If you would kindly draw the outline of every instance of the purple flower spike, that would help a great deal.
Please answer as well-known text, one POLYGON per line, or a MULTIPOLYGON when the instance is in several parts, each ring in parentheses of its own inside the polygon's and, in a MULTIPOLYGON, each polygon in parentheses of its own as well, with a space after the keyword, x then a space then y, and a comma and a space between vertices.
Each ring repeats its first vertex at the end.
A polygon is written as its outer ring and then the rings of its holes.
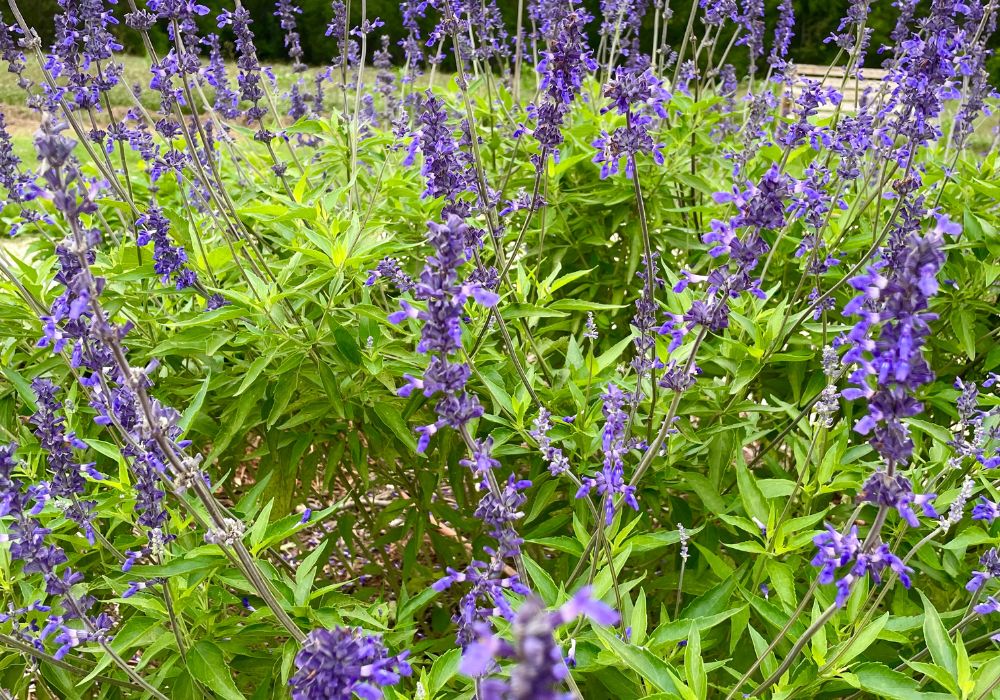
POLYGON ((87 445, 77 438, 75 433, 66 431, 64 425, 65 419, 59 413, 63 406, 58 398, 62 390, 47 379, 37 378, 31 384, 38 400, 38 410, 30 420, 36 427, 34 433, 47 454, 47 460, 52 477, 49 489, 50 495, 67 500, 64 510, 67 517, 78 525, 89 542, 94 544, 95 536, 92 524, 93 512, 96 502, 80 499, 86 490, 86 481, 83 475, 91 472, 74 457, 73 450, 87 449, 87 445))
POLYGON ((983 569, 973 571, 972 577, 966 586, 967 591, 974 592, 980 590, 985 583, 994 579, 1000 578, 1000 555, 996 547, 989 549, 980 559, 980 563, 983 569))
POLYGON ((585 587, 580 590, 553 615, 557 624, 564 624, 582 616, 586 617, 601 625, 616 625, 620 618, 619 613, 600 601, 593 598, 591 588, 585 587))
POLYGON ((277 0, 274 15, 280 19, 280 25, 284 33, 284 44, 289 56, 293 61, 293 72, 303 72, 307 68, 302 62, 303 50, 301 46, 300 37, 296 29, 297 22, 296 15, 302 14, 302 9, 288 0, 277 0))
POLYGON ((268 112, 261 104, 265 94, 262 86, 263 72, 259 63, 254 42, 254 35, 251 29, 252 19, 249 12, 240 5, 233 11, 225 10, 216 18, 219 28, 231 25, 236 38, 237 66, 239 70, 237 80, 241 99, 253 105, 246 111, 246 117, 249 122, 258 124, 258 129, 254 136, 255 140, 268 143, 275 135, 264 128, 263 118, 268 112))
POLYGON ((485 698, 517 700, 561 700, 565 697, 561 690, 569 671, 567 662, 553 635, 555 629, 582 616, 588 617, 598 624, 615 624, 619 618, 618 613, 599 601, 592 599, 590 588, 584 588, 555 612, 548 612, 540 600, 534 596, 527 598, 512 620, 513 643, 504 640, 483 627, 478 630, 478 637, 464 650, 460 669, 462 673, 481 679, 480 684, 485 698), (483 678, 492 670, 497 659, 510 659, 514 662, 508 681, 497 678, 483 678))
POLYGON ((656 117, 667 118, 666 104, 671 96, 650 68, 641 73, 624 67, 618 67, 613 78, 604 86, 603 93, 611 102, 600 110, 605 113, 613 110, 626 117, 626 124, 609 133, 605 131, 591 144, 598 150, 592 161, 601 165, 601 178, 619 173, 621 159, 626 159, 626 176, 630 178, 634 175, 635 159, 638 154, 651 154, 656 164, 663 164, 662 144, 655 142, 648 129, 656 117))
POLYGON ((395 685, 402 677, 411 675, 411 669, 406 660, 407 652, 393 656, 389 654, 379 636, 365 634, 361 629, 337 628, 331 629, 316 629, 310 632, 295 659, 296 672, 289 681, 294 700, 349 700, 356 695, 367 700, 379 700, 382 696, 381 687, 395 685))
POLYGON ((819 583, 824 584, 833 583, 837 569, 846 565, 854 560, 860 548, 857 526, 853 526, 846 536, 841 534, 831 525, 827 524, 827 532, 819 534, 812 540, 817 547, 817 553, 811 562, 813 566, 820 568, 819 583))
POLYGON ((639 506, 634 494, 635 487, 627 484, 624 478, 624 458, 628 451, 630 444, 625 435, 625 431, 628 414, 625 408, 630 399, 630 395, 623 392, 615 384, 609 384, 603 396, 603 412, 606 419, 605 426, 602 432, 602 450, 604 454, 604 465, 602 471, 593 476, 582 479, 582 485, 576 494, 577 498, 586 497, 593 489, 603 496, 606 524, 611 525, 615 512, 614 497, 620 494, 628 505, 638 512, 639 506))
POLYGON ((795 17, 793 4, 792 0, 780 0, 778 7, 778 19, 775 27, 774 42, 768 61, 774 71, 776 80, 780 80, 787 64, 785 60, 794 34, 795 17))
POLYGON ((432 198, 444 197, 452 203, 461 194, 473 188, 473 177, 469 170, 470 164, 456 142, 453 129, 448 125, 448 116, 441 101, 428 91, 420 106, 419 127, 411 142, 408 155, 403 165, 410 165, 414 162, 416 153, 420 151, 423 157, 421 172, 427 182, 423 196, 432 198))
MULTIPOLYGON (((562 125, 571 105, 581 90, 583 80, 587 74, 596 70, 598 66, 587 43, 582 27, 590 17, 582 10, 575 9, 568 12, 558 21, 551 44, 551 50, 543 52, 537 68, 541 79, 540 86, 544 93, 543 101, 536 107, 533 102, 528 108, 528 114, 535 119, 536 125, 533 134, 540 146, 558 160, 558 148, 563 142, 562 125)), ((535 156, 536 167, 540 164, 540 158, 535 156)))
POLYGON ((865 483, 860 496, 861 500, 867 501, 877 505, 895 508, 908 525, 914 528, 919 527, 920 522, 911 505, 918 505, 926 517, 937 519, 939 515, 931 504, 937 494, 915 494, 910 481, 898 473, 890 477, 887 473, 879 471, 872 475, 865 483))
POLYGON ((1000 602, 992 596, 989 596, 984 603, 979 604, 974 607, 975 612, 980 615, 985 615, 997 612, 1000 612, 1000 602))
POLYGON ((144 246, 153 241, 154 269, 160 276, 163 283, 173 280, 178 290, 193 286, 197 281, 197 276, 187 265, 187 255, 183 246, 174 245, 169 235, 170 223, 159 206, 152 204, 146 214, 139 217, 136 222, 138 232, 137 245, 144 246))
POLYGON ((417 350, 432 356, 422 379, 410 378, 399 393, 407 395, 418 387, 428 397, 439 396, 435 409, 439 418, 435 423, 418 429, 420 436, 418 448, 422 452, 429 444, 430 439, 441 427, 448 426, 458 429, 481 415, 483 410, 475 396, 465 391, 465 385, 471 373, 465 364, 452 362, 449 357, 460 351, 462 328, 465 316, 464 306, 471 298, 483 306, 492 306, 498 300, 495 294, 474 281, 464 281, 459 278, 459 270, 472 256, 472 250, 481 246, 482 232, 470 227, 454 214, 449 214, 445 224, 428 223, 428 239, 435 252, 427 258, 425 267, 412 291, 416 298, 426 302, 426 310, 419 310, 404 301, 399 302, 403 309, 388 316, 391 322, 398 323, 408 318, 420 320, 423 325, 417 350))
MULTIPOLYGON (((533 424, 533 429, 528 432, 538 443, 539 449, 546 461, 550 473, 554 476, 566 472, 570 467, 569 461, 560 448, 553 446, 552 441, 548 434, 552 427, 550 419, 552 414, 545 408, 541 408, 538 415, 533 424)), ((563 422, 572 423, 575 417, 565 417, 563 422)))
POLYGON ((972 520, 980 520, 992 524, 995 519, 1000 518, 1000 505, 991 501, 984 496, 980 496, 979 503, 972 508, 972 520))
POLYGON ((945 234, 953 235, 957 227, 945 217, 938 217, 937 225, 925 234, 911 232, 903 240, 884 248, 882 266, 870 267, 866 273, 850 279, 850 285, 860 292, 844 309, 844 315, 861 317, 848 335, 850 348, 844 357, 844 363, 855 363, 858 367, 849 377, 854 387, 844 390, 843 395, 847 400, 866 399, 868 412, 854 427, 862 435, 871 435, 870 442, 886 461, 901 464, 908 462, 913 450, 913 444, 903 419, 915 416, 923 410, 923 405, 911 395, 916 389, 932 381, 934 375, 922 353, 924 340, 930 333, 929 323, 938 317, 928 311, 930 299, 938 290, 937 275, 946 260, 942 250, 945 234))

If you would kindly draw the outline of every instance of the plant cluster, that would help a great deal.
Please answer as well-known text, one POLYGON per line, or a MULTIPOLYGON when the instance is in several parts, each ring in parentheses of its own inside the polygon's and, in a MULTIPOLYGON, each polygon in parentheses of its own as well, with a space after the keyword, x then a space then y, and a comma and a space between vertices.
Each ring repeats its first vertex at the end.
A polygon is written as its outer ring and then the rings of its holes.
POLYGON ((0 248, 0 688, 15 698, 464 698, 489 699, 774 697, 1000 698, 1000 360, 997 141, 988 71, 997 0, 899 0, 891 45, 872 45, 871 0, 855 0, 828 41, 838 52, 824 79, 800 78, 791 49, 795 4, 782 0, 770 33, 762 0, 701 0, 680 18, 661 0, 604 0, 596 17, 577 0, 520 1, 513 33, 493 0, 404 0, 398 47, 362 0, 333 0, 327 27, 307 28, 293 0, 275 3, 293 80, 283 88, 257 54, 253 14, 237 0, 204 32, 208 7, 180 0, 129 1, 123 29, 105 0, 59 0, 54 41, 44 45, 12 0, 0 23, 0 55, 34 119, 30 144, 0 112, 0 215, 10 234, 0 248), (121 30, 145 47, 149 80, 135 86, 124 79, 121 30), (301 41, 324 30, 333 58, 320 72, 306 69, 301 41), (671 47, 667 28, 680 26, 684 40, 671 47), (876 63, 886 78, 864 80, 876 63))

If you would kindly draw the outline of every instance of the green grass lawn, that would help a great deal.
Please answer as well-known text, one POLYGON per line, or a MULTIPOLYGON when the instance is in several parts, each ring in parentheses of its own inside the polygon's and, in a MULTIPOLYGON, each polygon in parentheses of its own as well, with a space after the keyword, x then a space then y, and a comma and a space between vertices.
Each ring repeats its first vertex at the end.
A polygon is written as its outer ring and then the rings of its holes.
MULTIPOLYGON (((148 88, 150 78, 149 61, 146 56, 132 55, 122 57, 123 71, 123 82, 109 92, 108 99, 113 109, 123 111, 134 106, 134 98, 128 86, 141 86, 139 101, 149 110, 155 112, 159 107, 159 94, 148 88)), ((25 137, 30 148, 30 136, 37 127, 39 117, 26 106, 27 95, 17 84, 16 76, 5 71, 0 73, 0 108, 6 115, 10 130, 15 139, 15 150, 19 148, 20 137, 25 137)), ((275 75, 277 86, 274 92, 279 97, 285 94, 296 80, 303 79, 311 86, 313 79, 323 68, 311 67, 301 74, 293 72, 291 64, 277 64, 270 67, 275 75)), ((36 86, 44 81, 43 73, 35 60, 29 55, 25 75, 36 86)), ((228 65, 228 74, 235 86, 236 70, 234 65, 228 65)), ((204 86, 208 99, 213 99, 213 90, 208 86, 204 86)))
MULTIPOLYGON (((15 149, 21 155, 26 145, 30 152, 32 135, 37 128, 39 120, 38 115, 27 107, 27 94, 18 86, 15 74, 2 71, 0 75, 0 109, 7 118, 8 130, 14 138, 15 149)), ((148 87, 151 77, 148 58, 144 55, 127 55, 120 58, 123 65, 123 81, 109 92, 108 99, 116 114, 135 106, 135 98, 129 86, 139 86, 138 96, 141 103, 151 114, 159 111, 159 94, 148 87)), ((286 102, 285 95, 297 80, 305 81, 305 89, 311 93, 316 76, 329 68, 325 66, 311 66, 299 73, 292 71, 292 64, 280 63, 265 66, 274 74, 275 85, 271 90, 282 112, 286 102)), ((42 71, 33 57, 29 55, 25 75, 32 82, 35 92, 44 80, 42 71)), ((237 67, 232 63, 228 63, 227 71, 232 87, 236 88, 237 67)), ((340 98, 329 82, 326 86, 328 106, 340 98)), ((364 83, 369 86, 374 82, 375 69, 368 66, 365 70, 364 83)), ((438 71, 435 81, 437 85, 444 85, 453 76, 438 71)), ((425 74, 416 80, 416 89, 423 89, 428 85, 429 75, 425 74)), ((204 84, 202 88, 208 100, 214 100, 214 89, 204 84)), ((98 121, 107 121, 101 112, 97 114, 98 121)), ((352 84, 356 79, 356 74, 347 79, 352 84)), ((333 80, 339 84, 339 76, 333 80)))
MULTIPOLYGON (((149 60, 145 55, 127 55, 120 57, 124 71, 124 83, 131 86, 138 84, 143 87, 142 103, 153 109, 158 105, 158 95, 148 89, 150 77, 149 60)), ((324 68, 310 67, 303 73, 294 74, 291 64, 276 64, 268 66, 273 70, 280 92, 285 92, 300 76, 310 81, 324 68)), ((24 104, 25 98, 24 92, 17 86, 15 76, 4 72, 0 77, 0 105, 24 104)), ((111 91, 109 97, 113 107, 131 107, 134 103, 123 85, 119 85, 111 91)), ((35 83, 40 83, 43 79, 42 71, 30 55, 27 60, 28 68, 24 74, 35 83)), ((235 81, 236 73, 235 65, 229 64, 227 68, 230 79, 235 81)))

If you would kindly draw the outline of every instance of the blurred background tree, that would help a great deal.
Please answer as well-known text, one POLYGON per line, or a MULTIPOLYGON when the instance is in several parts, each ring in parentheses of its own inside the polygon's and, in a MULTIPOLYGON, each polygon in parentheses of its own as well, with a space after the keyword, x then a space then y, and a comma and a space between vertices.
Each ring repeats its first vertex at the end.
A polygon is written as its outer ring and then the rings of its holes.
MULTIPOLYGON (((836 28, 849 5, 849 0, 795 0, 796 30, 790 53, 795 62, 805 64, 828 64, 836 56, 836 47, 823 42, 836 28)), ((313 66, 329 63, 335 49, 333 40, 324 35, 332 14, 329 0, 300 0, 296 3, 304 10, 298 20, 305 61, 313 66)), ((265 61, 286 61, 282 32, 274 12, 274 0, 242 0, 254 19, 253 29, 260 58, 265 61)), ((867 66, 876 67, 882 62, 877 48, 889 42, 888 36, 895 24, 896 10, 888 0, 872 3, 869 25, 873 30, 872 49, 868 55, 867 66)), ((19 7, 46 42, 51 41, 54 15, 60 10, 57 0, 35 0, 31 3, 21 2, 19 7)), ((395 43, 403 34, 398 0, 367 0, 368 18, 380 17, 386 24, 380 32, 388 32, 398 55, 395 43)), ((675 15, 668 27, 668 39, 675 45, 681 40, 692 0, 670 0, 675 15)), ((221 10, 234 6, 233 0, 199 0, 212 11, 201 20, 203 31, 215 31, 215 18, 221 10)), ((513 34, 516 21, 518 0, 498 0, 498 5, 513 34)), ((122 25, 119 32, 123 43, 132 51, 143 52, 139 36, 122 25)), ((777 14, 777 0, 766 0, 769 42, 777 14)), ((738 69, 745 68, 746 50, 732 52, 732 61, 738 69)), ((647 13, 643 36, 647 45, 652 39, 652 13, 647 13)), ((584 0, 583 4, 596 16, 600 15, 600 0, 584 0)), ((993 56, 991 70, 995 83, 1000 77, 1000 57, 993 56)), ((360 22, 360 1, 351 3, 352 25, 360 22)), ((222 35, 228 53, 232 54, 232 37, 227 29, 222 35)), ((127 4, 119 3, 114 10, 121 19, 127 10, 127 4)), ((169 40, 162 31, 157 39, 161 49, 165 49, 169 40)), ((1000 31, 992 37, 991 46, 1000 49, 1000 31)), ((600 22, 593 22, 590 30, 595 34, 600 22)), ((598 45, 594 35, 592 45, 598 45)))

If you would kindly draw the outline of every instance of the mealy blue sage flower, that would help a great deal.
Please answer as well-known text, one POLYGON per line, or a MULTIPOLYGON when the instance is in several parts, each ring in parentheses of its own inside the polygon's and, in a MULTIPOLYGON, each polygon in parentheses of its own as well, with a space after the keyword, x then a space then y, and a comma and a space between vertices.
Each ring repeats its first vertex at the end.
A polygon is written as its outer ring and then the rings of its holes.
POLYGON ((481 700, 561 700, 570 696, 560 690, 569 672, 566 660, 553 634, 557 628, 582 616, 602 625, 616 624, 619 614, 603 603, 593 598, 589 589, 585 588, 578 592, 564 605, 552 612, 546 610, 541 600, 533 596, 526 599, 514 617, 511 627, 513 643, 504 640, 487 629, 483 629, 477 639, 465 648, 460 668, 465 675, 481 678, 491 673, 498 659, 509 659, 514 662, 508 679, 486 678, 479 683, 481 700))
MULTIPOLYGON (((528 115, 536 119, 533 134, 543 152, 551 155, 558 161, 558 148, 563 142, 562 125, 571 105, 581 90, 583 81, 587 74, 598 69, 583 29, 590 16, 584 11, 575 8, 560 19, 555 27, 549 50, 542 52, 537 68, 540 78, 540 88, 543 92, 541 104, 530 103, 527 109, 528 115)), ((540 161, 539 157, 534 159, 537 166, 540 161)))
POLYGON ((214 33, 210 33, 201 40, 209 48, 209 60, 202 70, 204 78, 209 85, 214 88, 214 97, 213 108, 221 115, 229 119, 234 119, 240 115, 239 103, 240 97, 231 87, 222 55, 219 37, 214 33))
POLYGON ((297 24, 296 15, 302 14, 302 9, 290 0, 276 0, 274 16, 278 17, 280 21, 280 26, 284 33, 284 45, 289 56, 293 61, 293 71, 298 73, 303 71, 307 68, 302 61, 303 51, 299 34, 297 30, 297 24))
POLYGON ((383 697, 380 688, 397 684, 400 678, 412 674, 406 659, 408 652, 390 656, 380 636, 368 634, 359 629, 337 627, 332 629, 315 629, 310 632, 295 658, 296 673, 290 679, 293 700, 350 700, 356 696, 365 700, 378 700, 383 697))
POLYGON ((193 286, 197 283, 197 275, 187 264, 187 254, 183 246, 175 245, 169 234, 171 224, 160 207, 152 203, 145 213, 135 221, 138 233, 137 244, 143 246, 153 242, 154 270, 160 275, 162 283, 173 281, 177 290, 193 286))
POLYGON ((935 519, 939 517, 932 504, 937 494, 915 494, 911 482, 906 478, 898 473, 891 476, 883 471, 877 471, 865 482, 860 495, 860 500, 889 508, 894 508, 910 527, 916 528, 921 525, 912 505, 920 508, 926 517, 935 519))
POLYGON ((992 501, 984 496, 980 496, 979 502, 973 508, 971 516, 973 520, 980 520, 990 524, 995 520, 1000 517, 1000 505, 992 501))
POLYGON ((422 196, 431 198, 442 197, 453 203, 461 194, 470 190, 473 186, 467 160, 461 150, 448 123, 448 116, 442 101, 428 91, 420 106, 418 121, 419 127, 411 142, 407 156, 402 165, 413 165, 418 148, 423 157, 421 172, 426 182, 426 188, 422 196))
POLYGON ((792 38, 794 34, 795 20, 793 0, 780 0, 778 7, 778 17, 774 32, 774 41, 768 61, 774 73, 772 79, 780 82, 787 67, 786 59, 792 38))
POLYGON ((848 281, 859 293, 844 309, 845 315, 860 317, 848 335, 849 349, 844 358, 845 363, 854 363, 857 368, 849 377, 854 387, 845 389, 842 395, 849 400, 866 399, 867 414, 855 424, 855 430, 864 435, 871 435, 870 443, 887 462, 905 465, 912 454, 913 444, 903 419, 918 415, 924 407, 912 394, 917 389, 933 380, 934 375, 922 353, 923 342, 930 332, 930 322, 938 317, 928 310, 930 300, 938 290, 937 275, 946 260, 943 252, 944 236, 957 234, 961 230, 945 216, 938 216, 936 225, 924 234, 911 233, 894 253, 891 263, 878 268, 872 266, 864 273, 848 281))
POLYGON ((435 408, 438 418, 437 422, 417 429, 420 435, 418 451, 425 451, 433 435, 445 425, 458 429, 483 413, 477 398, 464 390, 471 371, 465 364, 453 362, 448 358, 461 350, 461 336, 466 302, 471 298, 484 307, 493 307, 499 299, 495 293, 477 283, 460 279, 459 271, 472 257, 473 249, 481 246, 481 233, 466 224, 461 218, 452 214, 447 217, 446 223, 429 222, 427 238, 435 253, 427 257, 425 267, 413 291, 415 298, 426 303, 426 309, 420 310, 405 301, 401 301, 402 310, 389 315, 390 322, 399 323, 410 317, 422 322, 421 338, 417 346, 419 352, 431 355, 431 360, 421 379, 405 374, 407 384, 398 392, 405 397, 415 390, 420 390, 428 397, 439 396, 435 408))
POLYGON ((540 450, 546 462, 549 472, 554 476, 566 472, 570 467, 569 461, 560 448, 553 446, 551 438, 548 434, 552 427, 550 419, 552 414, 543 407, 534 421, 532 430, 528 432, 537 442, 540 450))
POLYGON ((966 589, 971 592, 975 592, 981 589, 984 584, 988 581, 1000 578, 1000 555, 995 547, 990 549, 980 558, 980 563, 983 569, 973 571, 972 577, 966 585, 966 589))
POLYGON ((80 499, 86 492, 86 475, 95 480, 102 480, 104 476, 95 470, 93 464, 81 464, 74 455, 74 450, 85 450, 89 447, 72 432, 65 432, 65 416, 60 414, 63 404, 58 400, 62 390, 48 379, 37 378, 32 381, 32 389, 36 396, 38 409, 30 420, 35 427, 34 433, 46 454, 46 460, 52 477, 49 486, 49 494, 62 502, 65 516, 80 527, 89 543, 94 544, 95 538, 92 522, 95 501, 80 499))
POLYGON ((654 120, 651 114, 663 119, 667 117, 666 105, 670 98, 670 93, 664 88, 660 79, 649 69, 639 71, 619 66, 612 77, 603 87, 603 95, 611 102, 600 110, 602 114, 613 110, 625 117, 626 123, 610 132, 602 131, 601 136, 591 143, 598 150, 592 161, 601 165, 601 177, 606 178, 619 172, 621 160, 626 159, 625 173, 628 178, 634 177, 635 157, 640 154, 651 154, 655 163, 663 164, 662 144, 655 141, 648 129, 654 120))
POLYGON ((839 608, 844 606, 849 598, 855 581, 870 573, 877 584, 880 580, 885 569, 891 569, 907 589, 912 584, 908 574, 912 571, 891 550, 885 542, 865 552, 859 539, 857 526, 853 525, 847 534, 840 533, 828 523, 826 531, 816 536, 813 541, 817 548, 817 552, 811 563, 820 569, 818 580, 821 584, 836 584, 835 606, 839 608))
POLYGON ((260 104, 266 95, 262 86, 263 72, 259 63, 254 42, 254 35, 250 27, 252 20, 248 10, 238 5, 235 10, 225 10, 217 16, 217 23, 220 28, 231 25, 236 39, 237 66, 239 70, 237 78, 241 99, 252 104, 246 111, 246 118, 249 122, 258 124, 258 129, 255 135, 255 139, 262 142, 269 142, 275 136, 264 127, 263 118, 267 113, 267 109, 260 104))
POLYGON ((0 535, 0 543, 8 544, 10 560, 20 563, 19 579, 25 579, 34 574, 41 574, 46 598, 37 601, 27 608, 0 616, 0 622, 11 620, 17 625, 18 613, 50 612, 42 629, 35 625, 19 625, 19 634, 36 648, 43 649, 50 636, 58 647, 53 653, 54 658, 61 659, 73 648, 82 644, 109 640, 113 620, 105 613, 91 614, 96 601, 88 595, 77 596, 70 590, 85 579, 83 574, 66 565, 68 558, 61 546, 51 537, 52 530, 43 526, 36 516, 44 509, 48 495, 46 485, 26 486, 14 476, 16 444, 0 445, 0 517, 10 517, 6 534, 0 535), (61 613, 52 612, 56 608, 62 609, 61 613))
POLYGON ((576 495, 577 499, 585 497, 593 490, 603 496, 606 524, 611 525, 615 512, 614 497, 619 495, 623 497, 625 503, 638 512, 639 507, 635 495, 635 487, 628 484, 624 477, 624 459, 631 444, 625 433, 628 415, 625 409, 631 397, 614 384, 609 383, 605 392, 602 396, 605 424, 602 430, 602 451, 604 456, 603 469, 593 476, 582 479, 582 485, 576 495))

